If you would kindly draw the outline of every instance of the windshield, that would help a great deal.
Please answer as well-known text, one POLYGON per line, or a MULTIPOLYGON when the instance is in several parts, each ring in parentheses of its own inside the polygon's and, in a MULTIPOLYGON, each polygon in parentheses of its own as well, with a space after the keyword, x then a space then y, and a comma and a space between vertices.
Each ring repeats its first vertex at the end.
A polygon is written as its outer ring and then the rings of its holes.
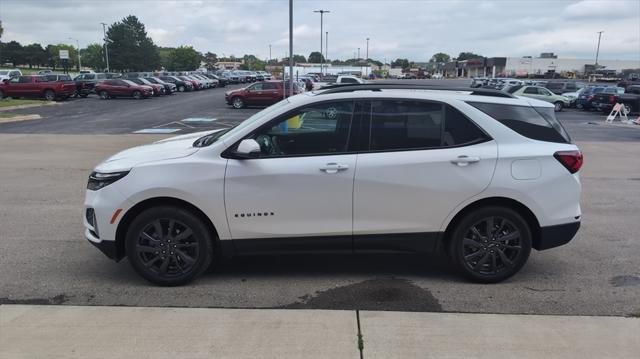
POLYGON ((289 104, 289 99, 284 99, 279 102, 260 111, 233 127, 223 131, 204 136, 195 141, 193 145, 195 147, 205 147, 210 145, 220 139, 224 139, 234 135, 234 134, 270 114, 289 104))

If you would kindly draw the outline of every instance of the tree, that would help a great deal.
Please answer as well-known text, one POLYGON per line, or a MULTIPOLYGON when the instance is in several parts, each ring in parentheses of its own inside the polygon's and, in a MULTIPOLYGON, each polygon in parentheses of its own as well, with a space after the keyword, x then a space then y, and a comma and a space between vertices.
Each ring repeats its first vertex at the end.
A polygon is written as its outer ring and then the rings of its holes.
POLYGON ((430 62, 442 63, 449 62, 451 59, 450 55, 440 52, 435 54, 434 54, 429 61, 430 62))
POLYGON ((0 59, 0 63, 11 62, 13 65, 15 67, 21 64, 25 63, 24 51, 22 45, 16 41, 12 41, 3 45, 1 53, 2 59, 0 59))
POLYGON ((101 71, 106 68, 104 53, 104 49, 102 45, 97 43, 91 43, 86 48, 81 50, 82 61, 84 65, 98 71, 101 71))
POLYGON ((205 53, 202 60, 205 62, 205 66, 207 70, 211 71, 215 69, 215 65, 218 61, 217 55, 214 53, 209 52, 205 53))
POLYGON ((158 69, 160 66, 160 55, 157 48, 150 37, 146 33, 145 27, 136 16, 129 15, 120 22, 116 22, 110 26, 107 32, 108 46, 110 65, 112 69, 123 71, 141 71, 158 69))
POLYGON ((192 71, 197 69, 200 64, 201 54, 196 51, 193 47, 189 46, 181 46, 172 50, 168 53, 167 62, 163 64, 166 69, 170 71, 192 71))
POLYGON ((67 69, 75 66, 77 59, 77 53, 75 48, 73 45, 63 44, 58 44, 56 45, 48 45, 46 49, 46 62, 52 69, 59 68, 67 69), (69 60, 64 60, 60 59, 59 54, 59 50, 69 50, 69 60))
POLYGON ((39 66, 46 63, 47 55, 45 49, 39 44, 35 43, 23 47, 22 51, 23 51, 24 62, 29 65, 29 68, 32 68, 35 64, 35 66, 39 66))
POLYGON ((302 55, 294 54, 293 59, 295 64, 296 63, 306 63, 307 61, 307 59, 302 55))
POLYGON ((461 52, 456 59, 456 60, 461 61, 476 58, 480 58, 484 56, 480 55, 470 52, 461 52))
POLYGON ((391 62, 391 66, 394 67, 399 67, 403 69, 411 68, 410 67, 410 63, 408 59, 401 59, 399 58, 394 61, 391 62))
POLYGON ((4 30, 2 25, 2 21, 0 21, 0 37, 1 39, 4 30))
POLYGON ((319 52, 315 51, 309 54, 308 61, 310 63, 323 63, 325 59, 324 60, 324 56, 319 52))

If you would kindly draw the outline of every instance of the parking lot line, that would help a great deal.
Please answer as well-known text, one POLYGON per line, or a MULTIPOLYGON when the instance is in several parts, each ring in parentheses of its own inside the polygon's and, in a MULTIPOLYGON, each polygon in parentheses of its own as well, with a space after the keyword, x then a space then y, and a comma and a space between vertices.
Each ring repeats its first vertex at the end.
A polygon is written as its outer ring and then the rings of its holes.
POLYGON ((143 129, 136 131, 132 132, 134 133, 139 134, 165 134, 174 133, 179 131, 182 129, 174 128, 146 128, 148 129, 143 129))

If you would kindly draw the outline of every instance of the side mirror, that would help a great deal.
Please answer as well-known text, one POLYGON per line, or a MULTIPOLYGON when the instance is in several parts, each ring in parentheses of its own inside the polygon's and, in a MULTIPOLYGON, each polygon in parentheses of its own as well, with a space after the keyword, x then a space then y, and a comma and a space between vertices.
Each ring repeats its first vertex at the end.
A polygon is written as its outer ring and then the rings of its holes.
POLYGON ((245 139, 240 142, 235 153, 238 157, 245 158, 254 158, 258 157, 261 151, 260 146, 256 140, 252 139, 245 139))

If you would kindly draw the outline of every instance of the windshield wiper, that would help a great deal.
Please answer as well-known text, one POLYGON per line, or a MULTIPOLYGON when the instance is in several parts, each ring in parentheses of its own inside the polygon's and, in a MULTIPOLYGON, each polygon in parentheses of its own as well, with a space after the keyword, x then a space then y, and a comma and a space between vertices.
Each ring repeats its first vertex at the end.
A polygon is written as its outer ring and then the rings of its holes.
POLYGON ((229 131, 232 128, 229 128, 224 130, 210 134, 204 136, 198 139, 193 143, 193 147, 206 147, 212 144, 220 137, 225 133, 229 131))

